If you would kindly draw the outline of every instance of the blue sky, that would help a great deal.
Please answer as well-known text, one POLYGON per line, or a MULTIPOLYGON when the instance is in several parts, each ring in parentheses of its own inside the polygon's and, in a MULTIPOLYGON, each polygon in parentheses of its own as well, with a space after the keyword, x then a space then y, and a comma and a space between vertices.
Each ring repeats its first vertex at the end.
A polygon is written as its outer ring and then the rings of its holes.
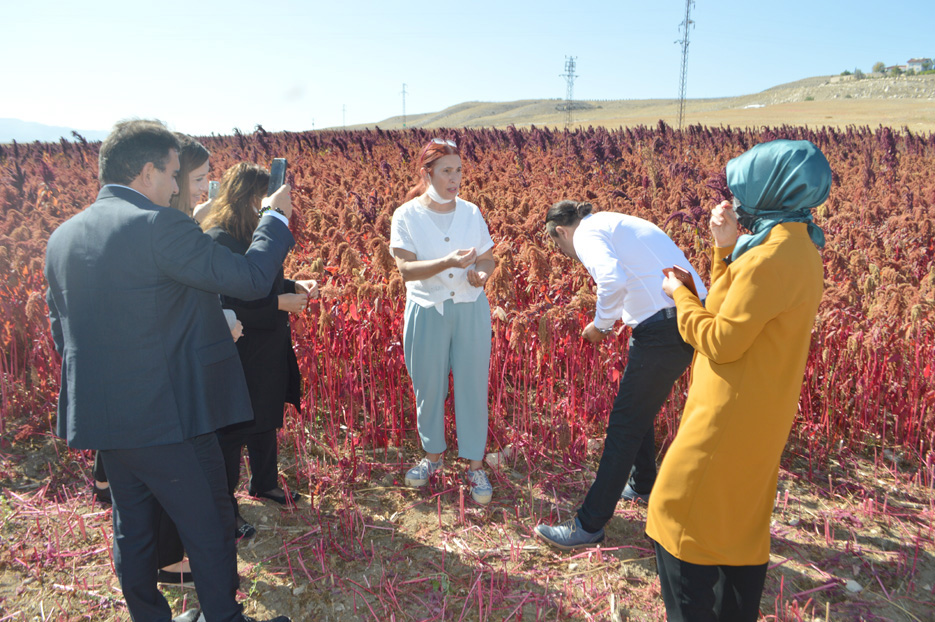
MULTIPOLYGON (((182 132, 229 134, 234 126, 249 131, 258 123, 270 130, 299 130, 375 122, 402 113, 402 84, 407 83, 406 111, 410 114, 435 111, 462 102, 564 97, 566 86, 562 74, 566 55, 577 56, 576 99, 630 99, 673 98, 678 96, 684 0, 625 1, 483 0, 459 2, 376 0, 247 2, 242 0, 145 2, 102 0, 86 2, 0 0, 3 34, 0 40, 0 116, 89 130, 105 130, 122 117, 156 117, 182 132)), ((689 99, 749 94, 786 82, 858 68, 868 73, 875 61, 899 65, 916 56, 935 57, 935 3, 928 1, 788 0, 781 3, 731 0, 697 0, 693 9, 687 87, 689 99)))

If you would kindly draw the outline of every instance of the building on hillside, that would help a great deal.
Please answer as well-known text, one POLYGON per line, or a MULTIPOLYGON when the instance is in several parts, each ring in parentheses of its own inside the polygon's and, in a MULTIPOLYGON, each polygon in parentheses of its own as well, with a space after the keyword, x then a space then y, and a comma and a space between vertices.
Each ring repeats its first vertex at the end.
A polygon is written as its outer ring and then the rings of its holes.
POLYGON ((906 71, 913 71, 919 73, 925 70, 932 68, 932 59, 926 58, 914 58, 907 61, 905 68, 906 71))

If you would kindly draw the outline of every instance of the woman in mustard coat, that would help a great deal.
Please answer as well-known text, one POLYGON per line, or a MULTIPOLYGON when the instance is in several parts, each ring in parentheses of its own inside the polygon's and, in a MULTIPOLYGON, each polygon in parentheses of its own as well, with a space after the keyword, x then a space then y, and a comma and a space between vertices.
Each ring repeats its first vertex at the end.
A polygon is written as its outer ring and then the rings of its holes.
POLYGON ((823 264, 816 248, 824 245, 824 235, 812 221, 810 210, 827 200, 831 182, 830 166, 820 150, 808 141, 777 140, 757 146, 729 162, 725 171, 737 213, 727 201, 714 208, 710 221, 715 245, 710 289, 705 306, 670 273, 662 287, 676 301, 678 326, 684 340, 695 348, 691 384, 678 433, 662 464, 649 504, 646 532, 656 543, 657 565, 669 621, 756 620, 769 557, 769 526, 776 490, 780 459, 796 412, 813 324, 823 290, 823 264), (753 233, 738 237, 738 221, 753 233))

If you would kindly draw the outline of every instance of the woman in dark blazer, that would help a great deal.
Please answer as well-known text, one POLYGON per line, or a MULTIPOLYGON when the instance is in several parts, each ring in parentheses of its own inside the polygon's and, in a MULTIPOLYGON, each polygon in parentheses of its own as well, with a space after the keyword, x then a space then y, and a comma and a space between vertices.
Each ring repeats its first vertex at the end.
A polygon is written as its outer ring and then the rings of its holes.
MULTIPOLYGON (((251 471, 249 491, 252 496, 272 500, 285 505, 298 499, 296 492, 287 497, 278 482, 277 430, 283 426, 284 404, 289 403, 300 409, 301 379, 293 347, 288 314, 303 311, 309 297, 317 296, 317 284, 314 280, 298 281, 286 279, 281 269, 268 295, 253 302, 222 296, 222 306, 235 312, 243 327, 243 334, 237 344, 253 408, 254 420, 220 429, 218 435, 226 466, 229 489, 237 520, 237 537, 252 537, 256 530, 241 517, 233 494, 239 482, 242 447, 247 446, 251 471)), ((254 164, 240 163, 228 170, 223 176, 218 194, 201 228, 218 243, 239 254, 245 254, 259 219, 259 207, 268 187, 269 175, 267 170, 254 164)))

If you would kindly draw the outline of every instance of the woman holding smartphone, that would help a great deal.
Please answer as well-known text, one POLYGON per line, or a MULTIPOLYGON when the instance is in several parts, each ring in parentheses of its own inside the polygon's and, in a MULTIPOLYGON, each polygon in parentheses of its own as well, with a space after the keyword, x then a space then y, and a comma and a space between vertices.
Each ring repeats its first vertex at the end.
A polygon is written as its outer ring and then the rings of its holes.
MULTIPOLYGON (((281 269, 269 293, 264 299, 249 301, 222 296, 222 307, 234 311, 243 325, 243 335, 237 342, 254 413, 254 421, 223 428, 217 432, 227 471, 229 489, 237 520, 237 537, 252 537, 256 530, 241 517, 234 493, 239 482, 242 448, 246 446, 251 467, 250 495, 286 505, 294 503, 299 498, 297 493, 288 494, 279 486, 277 433, 283 424, 284 407, 287 402, 299 410, 301 379, 292 342, 289 314, 303 312, 309 299, 319 295, 315 280, 297 281, 285 278, 281 269)), ((261 206, 267 193, 270 175, 266 169, 251 163, 240 163, 230 168, 223 176, 218 195, 201 226, 204 231, 216 241, 236 253, 244 254, 248 248, 262 212, 261 206)))
POLYGON ((816 248, 824 245, 824 234, 812 221, 811 210, 828 199, 832 178, 830 166, 821 151, 809 141, 778 140, 761 144, 728 162, 725 175, 737 207, 725 201, 712 210, 710 225, 714 241, 710 294, 704 307, 673 274, 666 277, 662 287, 678 306, 678 331, 695 349, 691 384, 677 434, 664 460, 649 504, 646 531, 655 542, 657 566, 669 621, 756 621, 770 554, 770 525, 781 457, 797 409, 814 320, 823 291, 823 262, 816 248), (738 222, 753 233, 738 236, 738 222))
POLYGON ((421 487, 442 467, 442 456, 447 447, 444 428, 444 403, 447 395, 450 372, 453 376, 455 411, 459 456, 470 461, 465 475, 473 499, 480 504, 488 504, 492 497, 492 487, 482 465, 486 445, 488 422, 487 399, 491 344, 491 321, 489 305, 483 288, 494 268, 493 243, 486 224, 477 206, 457 197, 463 173, 459 149, 453 141, 435 138, 424 146, 417 160, 418 183, 409 190, 405 203, 396 209, 392 218, 390 248, 407 289, 404 329, 404 350, 406 365, 413 383, 417 407, 417 425, 425 457, 405 474, 406 485, 421 487))

